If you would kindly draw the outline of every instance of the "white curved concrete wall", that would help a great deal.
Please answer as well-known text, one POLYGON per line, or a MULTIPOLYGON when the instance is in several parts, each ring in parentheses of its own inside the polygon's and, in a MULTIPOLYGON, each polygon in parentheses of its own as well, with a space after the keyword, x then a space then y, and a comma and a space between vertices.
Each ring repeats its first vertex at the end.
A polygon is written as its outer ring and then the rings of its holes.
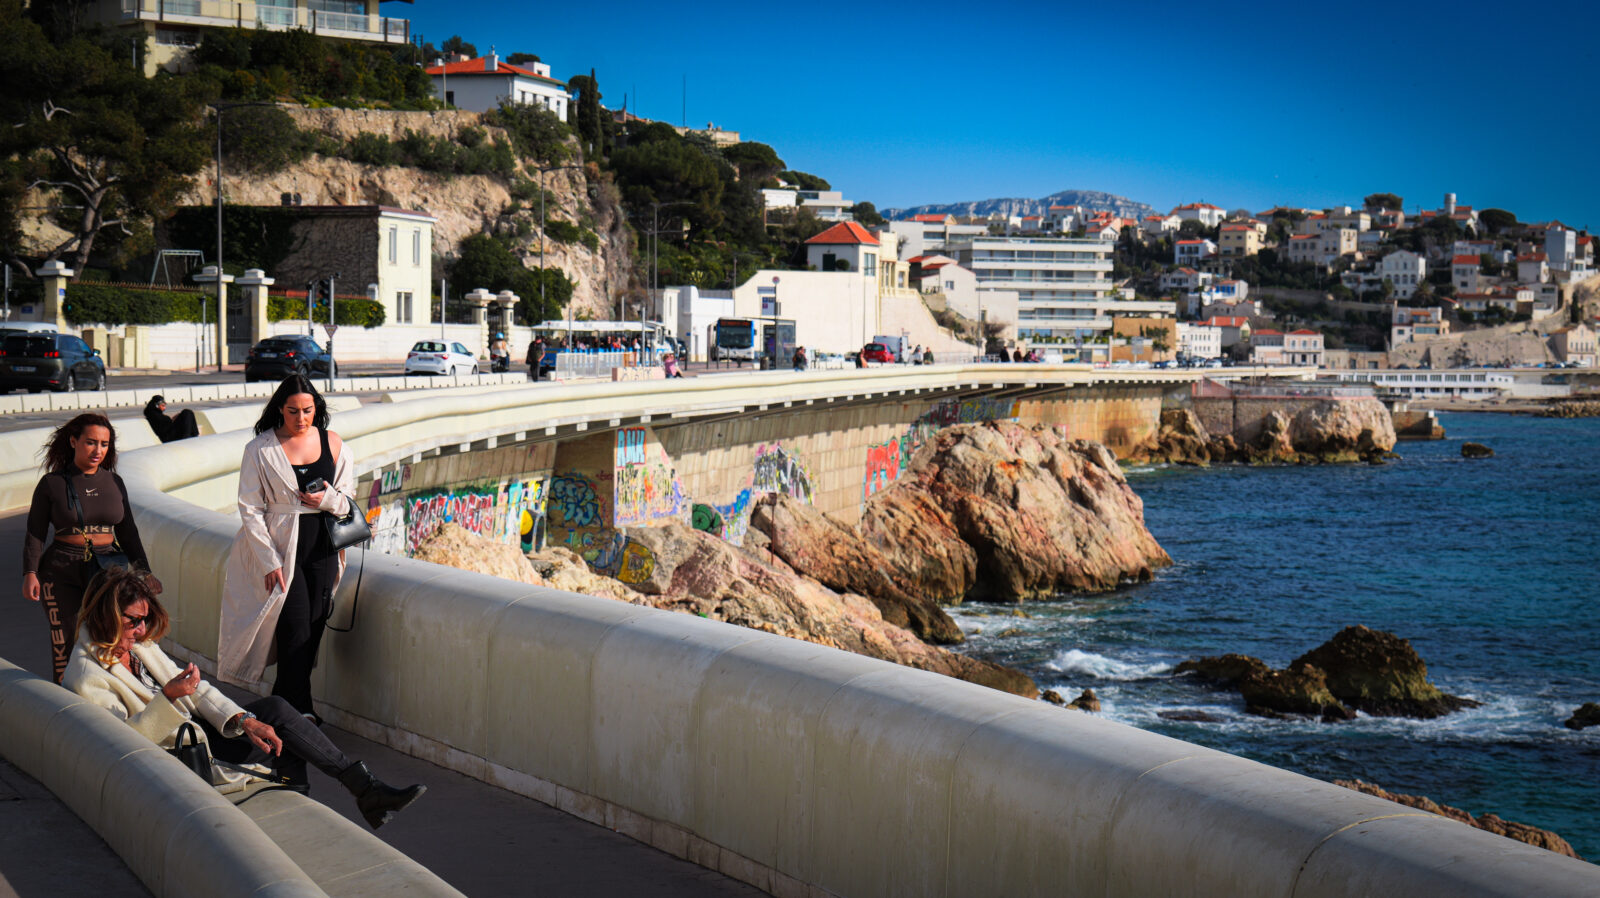
POLYGON ((253 821, 166 753, 108 713, 73 694, 0 659, 0 754, 40 781, 97 832, 155 895, 234 895, 279 898, 326 895, 253 821))
MULTIPOLYGON (((538 588, 375 553, 367 557, 355 632, 328 634, 315 686, 336 721, 462 771, 513 788, 779 894, 805 894, 808 887, 842 895, 1026 894, 1338 896, 1375 894, 1582 895, 1600 894, 1600 868, 1285 771, 940 676, 703 619, 538 588)), ((236 524, 175 497, 188 494, 212 508, 231 503, 230 467, 244 441, 243 435, 201 438, 129 454, 124 477, 132 484, 155 568, 165 579, 177 643, 214 657, 222 562, 236 524)), ((800 398, 799 383, 758 378, 661 391, 646 383, 583 396, 540 390, 536 406, 501 393, 364 407, 336 421, 366 468, 430 440, 455 442, 510 426, 535 427, 553 418, 634 414, 672 400, 714 407, 800 398)), ((354 576, 346 578, 336 619, 347 613, 354 576)), ((938 370, 885 377, 932 377, 938 370)))

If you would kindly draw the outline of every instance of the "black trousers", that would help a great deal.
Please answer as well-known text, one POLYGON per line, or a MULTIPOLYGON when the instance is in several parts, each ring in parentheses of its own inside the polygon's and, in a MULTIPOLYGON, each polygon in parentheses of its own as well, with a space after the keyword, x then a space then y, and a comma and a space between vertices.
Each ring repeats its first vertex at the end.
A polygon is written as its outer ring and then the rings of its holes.
POLYGON ((337 555, 329 549, 326 532, 318 515, 301 515, 295 567, 275 631, 277 654, 277 673, 272 694, 283 698, 300 713, 314 714, 310 681, 325 626, 332 609, 332 593, 337 573, 337 555))
POLYGON ((196 716, 195 721, 204 729, 213 757, 236 764, 259 764, 269 766, 294 783, 306 783, 308 764, 335 778, 353 762, 315 725, 302 716, 300 712, 280 696, 268 696, 242 706, 265 723, 272 726, 284 744, 280 756, 272 757, 258 748, 246 737, 226 738, 208 722, 196 716))
POLYGON ((82 547, 53 542, 43 554, 37 575, 40 582, 40 603, 46 613, 49 635, 53 674, 56 684, 61 682, 76 637, 77 621, 90 575, 82 547))

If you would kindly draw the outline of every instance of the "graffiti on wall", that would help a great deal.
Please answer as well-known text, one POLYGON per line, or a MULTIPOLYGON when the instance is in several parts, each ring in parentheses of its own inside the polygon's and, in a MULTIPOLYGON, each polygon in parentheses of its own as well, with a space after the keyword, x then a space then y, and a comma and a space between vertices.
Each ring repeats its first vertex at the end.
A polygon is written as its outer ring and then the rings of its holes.
POLYGON ((613 481, 614 499, 612 525, 618 527, 643 525, 669 518, 683 519, 689 510, 689 503, 669 458, 660 444, 651 442, 649 429, 644 427, 628 427, 617 430, 615 438, 613 481))
POLYGON ((797 455, 784 449, 780 444, 758 446, 753 469, 751 491, 756 492, 783 493, 807 503, 812 503, 813 491, 811 479, 797 455))
POLYGON ((720 512, 715 508, 706 504, 698 503, 693 505, 691 515, 691 525, 694 529, 706 532, 719 537, 723 536, 724 530, 724 520, 720 512))
POLYGON ((453 523, 472 533, 493 538, 496 521, 494 510, 497 491, 495 485, 477 485, 429 492, 411 496, 405 500, 406 539, 406 553, 411 554, 444 523, 453 523))
POLYGON ((945 399, 934 403, 908 427, 904 434, 883 444, 868 447, 864 476, 863 501, 886 488, 897 479, 911 463, 917 451, 942 429, 958 424, 1014 419, 1018 414, 1018 404, 1013 398, 987 396, 965 399, 945 399))

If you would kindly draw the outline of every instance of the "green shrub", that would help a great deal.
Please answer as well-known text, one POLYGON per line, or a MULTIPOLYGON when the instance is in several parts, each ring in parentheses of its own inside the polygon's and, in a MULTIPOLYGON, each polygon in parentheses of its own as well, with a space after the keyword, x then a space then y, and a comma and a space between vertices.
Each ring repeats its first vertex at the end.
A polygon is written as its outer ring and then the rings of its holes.
POLYGON ((195 291, 148 290, 132 286, 80 282, 68 285, 64 311, 66 319, 75 325, 96 324, 115 326, 128 324, 147 325, 175 322, 200 322, 202 299, 209 299, 207 318, 214 321, 216 314, 214 296, 195 291))
MULTIPOLYGON (((336 324, 340 326, 358 326, 368 329, 379 327, 385 323, 386 313, 381 303, 365 298, 341 298, 336 301, 336 324)), ((267 316, 269 321, 294 320, 304 320, 306 302, 304 298, 273 295, 268 298, 267 316)), ((313 322, 318 323, 327 323, 327 306, 319 304, 313 309, 313 322)))
POLYGON ((401 155, 387 137, 367 132, 360 132, 345 145, 340 155, 355 163, 379 166, 395 165, 401 155))

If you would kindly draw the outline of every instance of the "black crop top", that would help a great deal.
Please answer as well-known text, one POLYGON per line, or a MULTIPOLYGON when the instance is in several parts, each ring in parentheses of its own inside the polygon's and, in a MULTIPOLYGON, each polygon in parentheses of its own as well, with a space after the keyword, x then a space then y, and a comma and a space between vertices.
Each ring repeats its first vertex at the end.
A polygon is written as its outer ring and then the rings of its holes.
POLYGON ((27 519, 23 553, 23 573, 37 573, 49 528, 53 526, 57 533, 71 533, 79 528, 79 518, 66 497, 66 476, 70 473, 82 509, 85 528, 92 533, 113 532, 117 543, 135 564, 148 568, 148 561, 136 527, 124 484, 118 475, 101 467, 94 475, 84 475, 70 464, 67 471, 50 473, 41 478, 36 487, 27 519))

